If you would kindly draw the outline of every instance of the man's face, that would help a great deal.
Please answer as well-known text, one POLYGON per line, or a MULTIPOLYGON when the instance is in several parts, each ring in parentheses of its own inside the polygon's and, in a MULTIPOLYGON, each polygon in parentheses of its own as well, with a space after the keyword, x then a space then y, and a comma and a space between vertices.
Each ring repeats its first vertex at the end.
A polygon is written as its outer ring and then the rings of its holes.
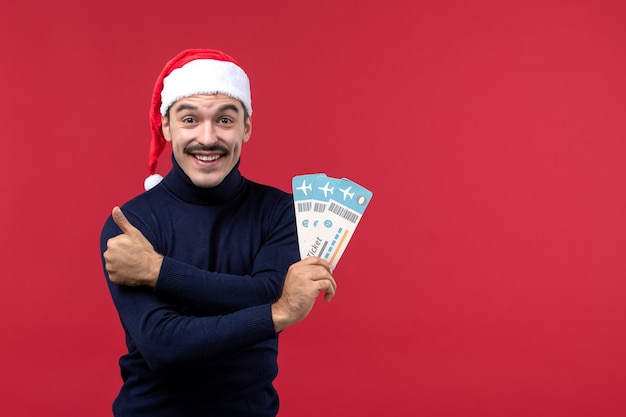
POLYGON ((240 156, 242 144, 248 141, 251 133, 251 120, 245 117, 243 106, 240 101, 222 94, 199 94, 177 100, 169 109, 169 117, 162 117, 162 128, 165 139, 172 142, 174 157, 179 165, 196 186, 207 188, 219 185, 235 166, 240 156))

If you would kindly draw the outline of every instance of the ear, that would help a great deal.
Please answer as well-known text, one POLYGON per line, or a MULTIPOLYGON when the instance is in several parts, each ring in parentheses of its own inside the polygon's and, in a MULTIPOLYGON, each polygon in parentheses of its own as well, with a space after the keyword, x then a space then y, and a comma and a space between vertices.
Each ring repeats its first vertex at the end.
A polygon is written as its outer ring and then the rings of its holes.
POLYGON ((244 122, 244 134, 243 141, 244 143, 248 141, 251 135, 252 129, 252 125, 251 118, 249 115, 244 122))
POLYGON ((169 126, 169 118, 165 116, 161 116, 161 128, 164 139, 168 142, 171 142, 171 138, 169 126))

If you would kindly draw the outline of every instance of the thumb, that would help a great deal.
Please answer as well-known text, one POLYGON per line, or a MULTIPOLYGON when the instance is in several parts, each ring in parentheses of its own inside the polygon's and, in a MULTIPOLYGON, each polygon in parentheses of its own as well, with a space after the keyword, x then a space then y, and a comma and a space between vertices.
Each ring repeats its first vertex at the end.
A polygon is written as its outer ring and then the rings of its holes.
POLYGON ((122 231, 125 235, 131 235, 136 234, 137 230, 128 220, 121 210, 119 206, 115 206, 112 211, 112 217, 114 221, 122 231))

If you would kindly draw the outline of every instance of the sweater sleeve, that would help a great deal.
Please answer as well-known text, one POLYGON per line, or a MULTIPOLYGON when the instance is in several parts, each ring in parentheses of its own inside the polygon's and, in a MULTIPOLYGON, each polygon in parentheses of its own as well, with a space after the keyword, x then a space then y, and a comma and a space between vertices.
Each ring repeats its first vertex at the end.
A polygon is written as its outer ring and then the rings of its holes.
MULTIPOLYGON (((105 267, 104 271, 114 303, 127 334, 152 369, 158 372, 177 371, 201 367, 203 363, 207 363, 224 354, 246 348, 256 343, 276 337, 269 304, 261 304, 241 309, 229 314, 214 316, 199 317, 184 314, 149 288, 145 287, 126 287, 111 283, 105 267)), ((102 233, 100 243, 102 254, 107 249, 107 239, 121 233, 109 216, 102 233)))
POLYGON ((273 302, 278 299, 282 291, 285 276, 289 266, 299 260, 293 205, 289 196, 285 195, 278 203, 267 222, 266 238, 260 250, 255 256, 252 273, 244 276, 207 271, 168 257, 164 258, 155 290, 156 293, 185 302, 192 302, 195 308, 208 314, 218 310, 236 311, 236 310, 273 302))

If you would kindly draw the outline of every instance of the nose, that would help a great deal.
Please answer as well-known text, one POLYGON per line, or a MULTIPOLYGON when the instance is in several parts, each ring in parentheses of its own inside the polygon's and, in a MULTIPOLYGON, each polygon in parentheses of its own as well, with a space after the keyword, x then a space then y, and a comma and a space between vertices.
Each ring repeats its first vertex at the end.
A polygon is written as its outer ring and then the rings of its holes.
POLYGON ((200 125, 200 130, 197 139, 199 143, 206 145, 210 145, 216 143, 218 139, 216 132, 213 125, 210 121, 206 121, 200 125))

